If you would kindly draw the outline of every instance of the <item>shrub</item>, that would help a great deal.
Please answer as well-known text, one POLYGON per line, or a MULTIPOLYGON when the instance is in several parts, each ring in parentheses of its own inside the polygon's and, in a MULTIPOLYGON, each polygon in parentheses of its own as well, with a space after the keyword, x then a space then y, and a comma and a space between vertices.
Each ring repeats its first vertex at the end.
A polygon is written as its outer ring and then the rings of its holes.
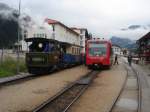
MULTIPOLYGON (((6 57, 4 61, 2 61, 4 62, 0 64, 0 77, 4 77, 14 75, 18 74, 17 73, 17 67, 18 61, 15 59, 10 57, 6 57)), ((24 59, 21 59, 20 57, 19 64, 19 68, 20 72, 25 72, 28 70, 26 68, 24 59)))

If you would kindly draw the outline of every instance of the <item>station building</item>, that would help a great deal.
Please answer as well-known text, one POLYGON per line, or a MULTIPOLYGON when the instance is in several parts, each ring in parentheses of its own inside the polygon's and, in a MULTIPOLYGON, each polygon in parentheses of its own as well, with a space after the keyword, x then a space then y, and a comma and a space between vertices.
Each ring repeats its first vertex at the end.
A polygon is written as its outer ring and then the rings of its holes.
POLYGON ((121 55, 123 55, 122 48, 118 45, 113 44, 112 46, 114 54, 121 55))
MULTIPOLYGON (((81 38, 79 33, 68 27, 62 23, 56 20, 49 19, 45 19, 45 21, 44 21, 42 26, 37 27, 33 27, 29 29, 28 28, 26 32, 22 32, 22 37, 23 35, 22 39, 35 37, 45 38, 52 39, 67 43, 80 46, 81 44, 81 38)), ((25 42, 21 41, 22 44, 20 46, 22 47, 20 48, 22 51, 26 51, 27 50, 27 46, 25 42)))
POLYGON ((65 42, 71 44, 80 45, 80 37, 79 33, 76 32, 62 23, 58 21, 50 19, 45 19, 45 24, 48 24, 49 25, 48 28, 50 27, 51 29, 50 33, 51 31, 51 38, 55 40, 62 41, 60 42, 65 42))
POLYGON ((71 29, 78 33, 80 36, 80 46, 82 46, 81 51, 84 55, 85 53, 85 51, 86 41, 91 38, 88 33, 88 30, 86 28, 82 28, 72 27, 71 29))
POLYGON ((138 44, 138 53, 139 57, 143 62, 147 64, 150 63, 150 32, 148 33, 142 37, 138 40, 137 41, 136 43, 138 44))

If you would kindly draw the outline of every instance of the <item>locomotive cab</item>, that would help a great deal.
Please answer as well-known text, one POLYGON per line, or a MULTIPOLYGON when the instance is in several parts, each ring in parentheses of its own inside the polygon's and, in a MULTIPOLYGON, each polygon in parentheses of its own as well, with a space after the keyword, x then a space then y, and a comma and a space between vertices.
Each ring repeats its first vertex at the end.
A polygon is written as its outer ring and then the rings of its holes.
POLYGON ((57 66, 57 62, 58 64, 60 60, 60 47, 59 42, 58 42, 55 40, 48 39, 42 38, 29 38, 27 39, 26 40, 26 41, 29 45, 29 50, 26 54, 26 65, 28 69, 29 73, 37 74, 46 73, 52 69, 53 69, 57 66))

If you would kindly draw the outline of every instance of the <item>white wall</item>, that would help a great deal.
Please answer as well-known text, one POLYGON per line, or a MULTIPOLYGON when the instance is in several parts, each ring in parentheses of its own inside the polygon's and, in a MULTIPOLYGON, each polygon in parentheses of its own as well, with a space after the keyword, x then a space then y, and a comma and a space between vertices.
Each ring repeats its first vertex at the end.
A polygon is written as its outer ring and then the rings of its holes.
POLYGON ((80 45, 80 39, 79 35, 77 35, 72 32, 68 31, 68 29, 64 27, 60 26, 62 25, 56 24, 55 27, 55 39, 59 41, 71 43, 70 44, 80 45))
POLYGON ((85 53, 85 35, 86 31, 84 30, 83 29, 81 34, 80 35, 80 39, 81 37, 80 42, 81 46, 83 46, 82 51, 80 52, 85 53))
POLYGON ((85 53, 85 36, 86 30, 83 29, 75 29, 73 30, 80 34, 80 46, 84 47, 82 49, 81 47, 81 52, 84 53, 85 53), (82 30, 82 33, 81 31, 82 30))
POLYGON ((26 38, 38 37, 51 39, 52 37, 52 30, 50 30, 44 27, 36 27, 38 28, 34 28, 29 31, 28 32, 28 37, 26 38))
POLYGON ((120 47, 116 46, 111 47, 113 48, 114 55, 115 54, 122 55, 122 51, 120 47))
MULTIPOLYGON (((72 32, 68 31, 68 29, 64 27, 59 24, 55 24, 55 29, 54 33, 53 30, 52 25, 50 25, 46 23, 44 23, 42 27, 33 27, 32 29, 28 29, 27 32, 26 38, 39 37, 43 38, 54 39, 59 41, 66 42, 71 44, 80 45, 80 36, 75 34, 72 32)), ((25 41, 22 41, 22 50, 25 51, 26 51, 27 47, 27 43, 26 45, 25 41)))
POLYGON ((24 39, 20 41, 21 43, 22 51, 27 51, 27 43, 23 40, 26 38, 39 37, 43 38, 47 38, 51 39, 52 37, 52 31, 50 27, 49 28, 44 26, 42 27, 35 27, 28 29, 26 29, 27 32, 26 33, 26 37, 24 32, 22 32, 23 37, 21 38, 24 39))

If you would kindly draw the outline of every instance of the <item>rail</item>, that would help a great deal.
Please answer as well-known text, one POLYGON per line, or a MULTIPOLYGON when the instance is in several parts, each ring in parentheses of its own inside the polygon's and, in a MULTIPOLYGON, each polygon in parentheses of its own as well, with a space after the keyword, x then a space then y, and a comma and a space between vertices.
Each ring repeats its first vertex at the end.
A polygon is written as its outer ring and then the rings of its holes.
MULTIPOLYGON (((138 100, 138 105, 136 110, 138 111, 136 112, 141 112, 141 102, 142 104, 141 97, 142 96, 141 93, 142 95, 141 88, 141 83, 138 72, 131 66, 131 69, 134 73, 136 77, 137 81, 137 88, 138 92, 137 90, 138 97, 137 102, 138 100)), ((109 111, 109 112, 113 112, 115 107, 116 107, 117 102, 118 102, 121 97, 123 92, 127 90, 125 90, 126 83, 127 85, 127 81, 128 77, 127 79, 128 75, 126 78, 126 81, 125 79, 124 83, 117 97, 114 101, 109 111)), ((127 67, 128 65, 126 62, 125 65, 124 65, 127 72, 127 76, 128 74, 128 72, 129 72, 127 67)), ((126 109, 125 111, 127 111, 126 109)))
POLYGON ((63 89, 58 93, 57 94, 46 101, 44 102, 35 109, 34 108, 33 112, 59 112, 57 111, 62 112, 66 112, 73 104, 85 91, 92 82, 93 80, 99 72, 97 71, 93 71, 89 73, 80 79, 74 82, 65 88, 63 89))
POLYGON ((139 74, 132 66, 132 69, 137 76, 138 90, 138 112, 141 112, 141 108, 142 100, 142 90, 141 83, 139 75, 139 74))
POLYGON ((35 76, 34 74, 25 73, 25 74, 20 73, 20 74, 17 75, 4 78, 0 78, 0 86, 4 85, 5 84, 6 84, 17 81, 27 79, 27 78, 35 76))

